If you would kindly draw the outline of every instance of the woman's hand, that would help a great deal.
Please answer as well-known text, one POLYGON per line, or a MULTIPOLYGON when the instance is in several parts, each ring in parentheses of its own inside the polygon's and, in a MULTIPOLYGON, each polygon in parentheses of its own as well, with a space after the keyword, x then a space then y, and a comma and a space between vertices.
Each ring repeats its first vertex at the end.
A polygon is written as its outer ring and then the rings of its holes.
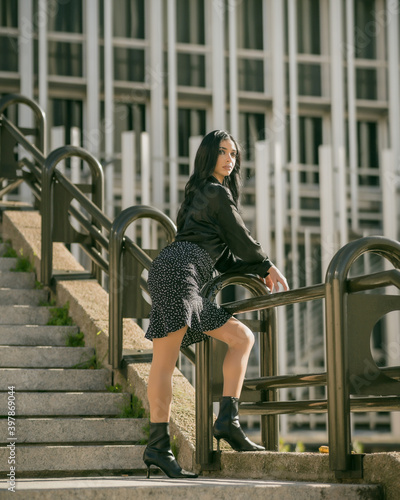
POLYGON ((269 274, 264 278, 262 280, 270 290, 271 292, 275 291, 279 291, 279 282, 285 291, 290 290, 286 279, 279 270, 274 265, 268 270, 269 274))

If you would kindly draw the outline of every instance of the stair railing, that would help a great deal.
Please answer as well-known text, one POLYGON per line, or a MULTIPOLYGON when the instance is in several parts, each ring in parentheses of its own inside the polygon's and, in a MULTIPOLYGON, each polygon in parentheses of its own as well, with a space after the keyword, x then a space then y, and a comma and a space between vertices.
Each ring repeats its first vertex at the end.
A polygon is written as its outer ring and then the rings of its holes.
MULTIPOLYGON (((275 307, 324 298, 326 310, 326 345, 327 365, 326 372, 292 375, 280 375, 276 373, 251 379, 245 379, 242 394, 244 400, 249 393, 257 394, 255 402, 240 402, 240 410, 242 414, 269 416, 294 413, 328 413, 330 467, 338 478, 353 478, 362 477, 362 454, 351 454, 350 411, 398 411, 400 407, 400 367, 379 368, 373 359, 370 350, 370 335, 375 322, 388 312, 400 309, 400 296, 361 294, 357 293, 393 285, 400 289, 400 243, 378 236, 359 239, 346 245, 338 251, 329 265, 325 283, 308 287, 222 304, 232 314, 268 310, 275 307), (386 258, 396 268, 375 274, 348 279, 348 273, 356 258, 368 252, 376 253, 386 258), (280 388, 305 387, 314 385, 327 386, 327 399, 303 401, 278 401, 276 396, 266 396, 264 391, 273 391, 280 388), (365 362, 372 371, 365 376, 365 362), (364 384, 354 384, 355 380, 362 380, 364 384)), ((197 347, 196 408, 198 437, 196 457, 204 470, 212 470, 219 467, 220 458, 213 448, 212 429, 213 421, 212 402, 217 400, 221 390, 220 375, 216 375, 210 356, 221 359, 217 352, 222 348, 211 338, 197 347)), ((273 322, 269 322, 260 333, 262 346, 266 336, 269 349, 275 349, 277 331, 273 322)), ((204 290, 204 296, 211 298, 231 279, 221 276, 204 290)), ((263 420, 262 425, 262 440, 268 450, 277 450, 277 441, 272 436, 266 437, 263 420)), ((269 353, 274 359, 276 353, 269 353)), ((276 366, 270 358, 271 366, 276 366)), ((261 370, 269 369, 261 365, 261 370)))

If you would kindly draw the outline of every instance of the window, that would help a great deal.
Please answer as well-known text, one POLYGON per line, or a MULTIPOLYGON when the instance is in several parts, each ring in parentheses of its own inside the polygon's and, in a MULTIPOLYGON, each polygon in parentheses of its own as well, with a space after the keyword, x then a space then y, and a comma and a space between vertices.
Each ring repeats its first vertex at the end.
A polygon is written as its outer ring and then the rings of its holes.
POLYGON ((303 54, 321 54, 320 36, 320 28, 321 24, 320 17, 320 0, 297 0, 296 4, 297 10, 297 39, 298 53, 303 54))
POLYGON ((177 0, 176 4, 177 24, 177 33, 176 35, 178 43, 186 43, 204 45, 205 43, 205 29, 204 6, 204 0, 177 0))
POLYGON ((62 2, 58 1, 49 3, 47 11, 48 27, 49 31, 78 33, 82 33, 83 27, 82 4, 82 0, 63 0, 62 2))
POLYGON ((178 74, 178 85, 186 86, 205 87, 205 56, 201 54, 178 53, 177 58, 177 65, 179 69, 178 74))
POLYGON ((0 62, 0 71, 5 71, 18 72, 18 41, 17 37, 12 37, 8 35, 0 35, 0 55, 1 53, 0 62))
POLYGON ((119 37, 135 39, 145 39, 145 9, 144 0, 113 0, 113 33, 115 37, 119 37))
MULTIPOLYGON (((0 27, 13 27, 18 28, 18 2, 14 0, 2 0, 0 4, 0 27)), ((4 54, 3 52, 0 53, 4 54)))
POLYGON ((365 186, 374 186, 379 185, 379 157, 378 134, 378 126, 377 122, 357 121, 358 159, 358 166, 361 171, 367 171, 359 176, 359 184, 365 186), (370 169, 376 169, 376 175, 367 175, 369 174, 373 174, 370 169))
POLYGON ((354 30, 355 57, 365 59, 375 59, 377 56, 377 38, 378 30, 382 28, 378 23, 374 15, 376 10, 375 0, 355 0, 354 7, 355 11, 354 16, 355 23, 354 30))
POLYGON ((82 43, 54 42, 50 41, 48 44, 49 66, 49 74, 62 76, 83 77, 82 51, 82 43))
POLYGON ((140 49, 116 47, 114 49, 114 80, 120 80, 142 82, 145 80, 145 66, 144 61, 145 59, 144 50, 140 49))
MULTIPOLYGON (((189 158, 189 138, 196 136, 204 136, 206 132, 206 114, 205 110, 197 109, 182 109, 178 109, 178 156, 181 158, 189 158)), ((184 176, 188 176, 193 168, 194 167, 187 162, 180 162, 178 168, 178 174, 184 176)))
MULTIPOLYGON (((237 12, 237 44, 238 48, 261 50, 263 50, 263 4, 262 0, 247 0, 244 2, 236 2, 238 11, 237 12)), ((229 2, 228 4, 228 14, 226 17, 226 22, 229 22, 229 2)))
POLYGON ((377 70, 374 68, 356 68, 356 99, 366 99, 372 100, 377 99, 377 70))
POLYGON ((262 60, 250 59, 238 58, 238 86, 239 90, 247 91, 260 92, 264 92, 264 64, 262 60))
MULTIPOLYGON (((265 115, 260 113, 249 113, 243 112, 239 114, 239 136, 242 147, 242 161, 252 161, 255 159, 254 146, 255 141, 265 140, 265 115)), ((250 172, 245 173, 243 171, 243 178, 250 176, 250 172)))

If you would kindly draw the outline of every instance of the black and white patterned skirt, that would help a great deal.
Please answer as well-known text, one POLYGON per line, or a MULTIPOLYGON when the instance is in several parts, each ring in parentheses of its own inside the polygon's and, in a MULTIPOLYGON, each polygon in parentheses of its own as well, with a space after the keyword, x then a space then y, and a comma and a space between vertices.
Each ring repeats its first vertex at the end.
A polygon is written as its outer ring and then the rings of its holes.
POLYGON ((145 336, 148 339, 161 338, 188 325, 187 331, 181 345, 185 347, 209 337, 204 333, 216 329, 224 325, 232 316, 227 311, 208 299, 201 296, 201 288, 213 277, 214 268, 212 260, 207 252, 194 243, 183 241, 172 243, 163 249, 153 262, 149 270, 148 285, 152 303, 149 326, 145 336))

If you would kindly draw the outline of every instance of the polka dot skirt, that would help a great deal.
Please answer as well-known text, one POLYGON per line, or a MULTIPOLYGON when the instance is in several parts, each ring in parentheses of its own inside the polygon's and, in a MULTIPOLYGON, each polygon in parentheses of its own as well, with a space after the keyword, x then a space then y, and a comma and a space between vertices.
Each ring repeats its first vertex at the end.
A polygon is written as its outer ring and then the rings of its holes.
POLYGON ((211 279, 214 271, 213 263, 208 253, 197 245, 190 242, 181 241, 172 243, 163 249, 153 262, 149 270, 148 285, 152 303, 150 315, 150 324, 145 336, 148 339, 161 338, 188 325, 188 329, 182 341, 182 346, 185 347, 209 337, 204 333, 221 327, 232 317, 227 311, 211 301, 201 296, 200 292, 205 283, 211 279))

